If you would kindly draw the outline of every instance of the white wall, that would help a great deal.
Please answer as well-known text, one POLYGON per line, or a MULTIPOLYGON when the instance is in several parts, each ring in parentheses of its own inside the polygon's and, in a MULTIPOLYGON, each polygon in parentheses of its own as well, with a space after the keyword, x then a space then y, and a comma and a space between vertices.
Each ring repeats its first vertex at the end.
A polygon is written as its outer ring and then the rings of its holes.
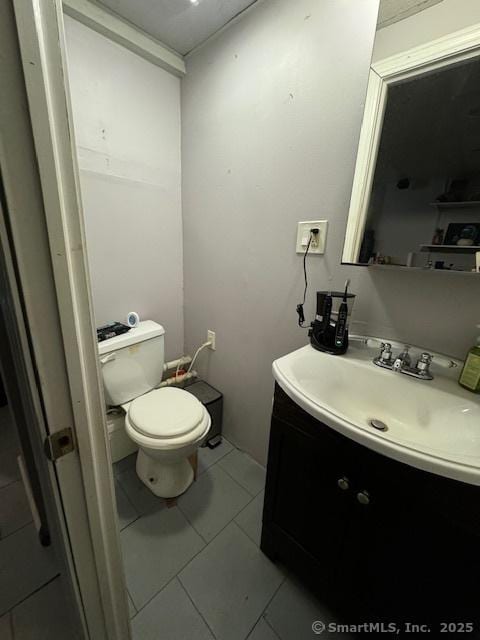
POLYGON ((327 217, 330 222, 327 255, 310 261, 311 294, 306 311, 311 316, 314 289, 345 280, 339 265, 369 66, 375 30, 377 1, 343 2, 336 0, 270 0, 260 3, 229 28, 187 59, 187 74, 182 87, 182 111, 186 345, 188 349, 205 339, 207 327, 217 331, 217 352, 200 356, 199 368, 208 358, 207 379, 225 393, 225 435, 263 462, 266 454, 272 391, 271 363, 273 359, 305 343, 306 331, 297 327, 295 308, 303 294, 301 258, 295 254, 296 221, 327 217))
MULTIPOLYGON (((267 449, 273 385, 270 365, 275 358, 307 343, 306 332, 296 327, 295 307, 303 295, 302 260, 294 251, 297 220, 328 218, 329 222, 326 256, 309 259, 310 291, 306 307, 307 317, 312 317, 315 289, 341 287, 347 276, 357 297, 354 310, 354 330, 394 338, 461 357, 473 343, 480 320, 479 284, 470 277, 451 274, 372 271, 363 267, 340 266, 341 257, 376 17, 376 2, 340 2, 336 0, 266 0, 187 59, 187 71, 182 90, 183 176, 184 217, 186 344, 188 350, 204 340, 207 328, 217 331, 217 352, 200 355, 199 368, 225 395, 225 435, 263 462, 267 449)), ((385 51, 391 28, 399 40, 411 41, 412 24, 405 24, 403 37, 398 33, 402 24, 422 18, 432 34, 428 13, 450 6, 451 24, 459 24, 453 2, 447 1, 380 32, 385 51)))
POLYGON ((144 318, 153 319, 165 325, 167 357, 175 357, 183 352, 183 268, 181 200, 180 107, 180 80, 67 16, 65 20, 70 81, 79 164, 94 307, 97 325, 113 320, 124 320, 128 311, 135 310, 144 318))

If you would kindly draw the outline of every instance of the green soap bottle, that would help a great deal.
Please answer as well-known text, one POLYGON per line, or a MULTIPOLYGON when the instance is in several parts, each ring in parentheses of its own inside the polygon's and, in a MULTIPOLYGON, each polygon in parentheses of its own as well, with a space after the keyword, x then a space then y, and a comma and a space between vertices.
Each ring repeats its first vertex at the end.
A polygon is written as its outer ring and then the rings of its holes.
POLYGON ((480 336, 478 337, 476 346, 472 347, 468 353, 466 358, 465 363, 459 378, 459 384, 465 388, 476 393, 480 393, 480 336))

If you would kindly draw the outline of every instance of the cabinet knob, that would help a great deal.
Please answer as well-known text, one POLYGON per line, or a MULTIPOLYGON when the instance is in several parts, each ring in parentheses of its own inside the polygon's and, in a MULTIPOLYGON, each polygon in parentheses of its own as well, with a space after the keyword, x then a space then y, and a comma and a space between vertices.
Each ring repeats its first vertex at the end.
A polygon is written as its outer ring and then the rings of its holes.
POLYGON ((337 484, 339 488, 345 491, 349 489, 350 488, 350 484, 348 478, 344 477, 338 479, 337 484))
POLYGON ((358 502, 363 505, 368 505, 370 502, 370 495, 367 491, 363 490, 365 491, 358 492, 356 497, 357 497, 358 502))

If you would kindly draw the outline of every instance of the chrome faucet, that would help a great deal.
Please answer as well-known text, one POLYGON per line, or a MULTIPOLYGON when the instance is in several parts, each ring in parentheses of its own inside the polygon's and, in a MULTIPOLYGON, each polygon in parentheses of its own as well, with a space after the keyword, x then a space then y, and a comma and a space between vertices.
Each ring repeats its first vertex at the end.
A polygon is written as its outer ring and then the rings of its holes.
POLYGON ((403 350, 395 359, 392 367, 393 371, 397 371, 401 372, 406 369, 410 368, 411 362, 411 357, 409 353, 410 345, 405 345, 403 350))
POLYGON ((409 352, 411 346, 405 345, 401 353, 394 359, 392 352, 392 345, 389 343, 381 343, 381 350, 380 355, 373 359, 373 363, 377 366, 408 375, 419 379, 428 380, 432 380, 433 376, 429 368, 433 359, 432 355, 426 352, 422 353, 416 362, 414 367, 411 366, 411 356, 409 352))

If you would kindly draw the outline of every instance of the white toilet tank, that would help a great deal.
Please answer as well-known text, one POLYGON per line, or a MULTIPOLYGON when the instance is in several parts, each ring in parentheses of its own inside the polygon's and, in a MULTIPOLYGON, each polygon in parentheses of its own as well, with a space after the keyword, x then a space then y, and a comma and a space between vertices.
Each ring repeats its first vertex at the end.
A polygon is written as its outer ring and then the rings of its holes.
POLYGON ((153 321, 148 320, 139 323, 139 325, 126 333, 97 343, 107 405, 114 406, 126 403, 156 387, 162 380, 164 361, 164 328, 160 325, 153 321))

